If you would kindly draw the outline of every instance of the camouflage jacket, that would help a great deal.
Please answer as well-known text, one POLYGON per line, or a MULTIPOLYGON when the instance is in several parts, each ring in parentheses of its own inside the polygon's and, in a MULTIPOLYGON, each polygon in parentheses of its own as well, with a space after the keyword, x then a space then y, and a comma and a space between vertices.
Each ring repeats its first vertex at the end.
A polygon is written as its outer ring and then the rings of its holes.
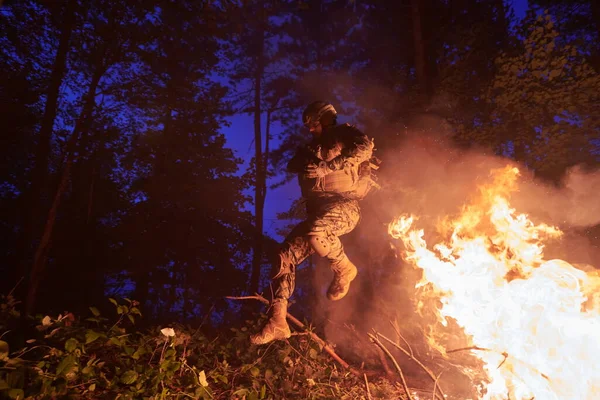
POLYGON ((372 140, 355 127, 348 124, 344 124, 328 129, 305 146, 299 148, 288 164, 288 172, 297 173, 303 197, 325 196, 336 193, 348 198, 362 198, 367 193, 363 193, 364 188, 360 178, 363 172, 368 166, 373 153, 374 144, 372 140), (307 178, 303 172, 308 164, 318 164, 324 161, 332 172, 322 178, 307 178))

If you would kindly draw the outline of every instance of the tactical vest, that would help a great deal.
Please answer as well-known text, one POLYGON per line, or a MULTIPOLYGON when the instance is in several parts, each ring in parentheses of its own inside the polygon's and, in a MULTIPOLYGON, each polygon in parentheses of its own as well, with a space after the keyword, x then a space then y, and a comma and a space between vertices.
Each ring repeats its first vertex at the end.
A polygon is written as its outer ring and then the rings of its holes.
POLYGON ((374 171, 378 169, 380 161, 374 156, 369 160, 365 161, 358 165, 354 166, 348 166, 343 169, 331 172, 322 178, 315 178, 311 179, 300 176, 300 184, 302 191, 304 197, 318 196, 322 194, 335 193, 347 198, 358 199, 363 199, 370 192, 372 188, 379 188, 374 171))

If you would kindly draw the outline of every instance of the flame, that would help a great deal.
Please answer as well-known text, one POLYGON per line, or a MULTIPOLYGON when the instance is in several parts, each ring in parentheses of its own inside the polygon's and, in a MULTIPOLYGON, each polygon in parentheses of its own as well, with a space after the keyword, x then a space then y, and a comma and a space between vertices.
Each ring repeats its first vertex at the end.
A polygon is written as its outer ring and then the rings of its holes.
POLYGON ((562 231, 546 224, 534 224, 526 214, 519 214, 509 205, 510 194, 517 190, 519 171, 514 166, 492 171, 492 182, 481 187, 472 202, 464 207, 460 215, 440 221, 433 235, 441 240, 430 248, 425 239, 425 231, 414 228, 417 218, 413 216, 401 216, 389 225, 389 234, 405 243, 404 259, 422 270, 422 279, 417 283, 418 305, 421 310, 434 299, 437 305, 433 311, 437 322, 428 328, 427 340, 445 354, 451 323, 461 328, 467 350, 481 361, 487 379, 479 385, 478 395, 480 399, 546 400, 557 399, 600 399, 600 302, 596 293, 600 283, 598 273, 587 273, 562 260, 544 260, 544 241, 561 238, 562 231))

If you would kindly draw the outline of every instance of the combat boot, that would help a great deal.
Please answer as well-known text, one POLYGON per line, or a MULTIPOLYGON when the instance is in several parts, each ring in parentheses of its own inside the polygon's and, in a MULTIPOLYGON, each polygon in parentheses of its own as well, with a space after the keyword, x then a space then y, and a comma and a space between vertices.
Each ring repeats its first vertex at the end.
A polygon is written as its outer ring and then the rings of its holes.
POLYGON ((351 282, 356 278, 358 272, 356 266, 345 255, 341 262, 330 265, 334 273, 333 279, 327 291, 327 297, 333 301, 339 300, 346 296, 349 290, 351 282))
POLYGON ((288 300, 284 299, 275 299, 272 304, 270 312, 270 317, 266 324, 260 332, 250 336, 250 342, 257 345, 269 343, 274 340, 281 340, 289 338, 291 336, 291 332, 286 320, 288 300))

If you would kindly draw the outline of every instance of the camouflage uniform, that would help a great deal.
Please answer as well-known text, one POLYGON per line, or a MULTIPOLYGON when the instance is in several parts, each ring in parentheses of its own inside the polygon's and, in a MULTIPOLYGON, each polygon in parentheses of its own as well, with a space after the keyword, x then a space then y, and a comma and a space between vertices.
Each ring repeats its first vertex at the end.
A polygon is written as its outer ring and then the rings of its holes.
POLYGON ((369 182, 360 182, 360 167, 372 157, 373 142, 355 127, 346 124, 328 129, 319 137, 314 138, 307 146, 299 149, 288 165, 289 172, 297 173, 303 196, 306 200, 308 218, 295 227, 282 244, 279 253, 279 258, 274 266, 274 298, 288 299, 292 295, 295 285, 295 267, 315 252, 309 238, 315 236, 325 239, 330 248, 330 252, 326 255, 332 270, 346 258, 339 236, 349 233, 355 228, 360 218, 358 200, 364 196, 363 192, 364 188, 359 186, 369 182), (328 162, 335 170, 322 178, 307 178, 303 172, 307 164, 322 162, 328 162))
POLYGON ((329 300, 338 300, 344 297, 348 291, 352 280, 356 277, 357 271, 344 252, 339 236, 348 233, 354 229, 360 218, 358 200, 365 196, 372 184, 366 171, 370 171, 369 167, 374 145, 369 138, 357 129, 349 125, 329 127, 313 139, 307 146, 300 148, 288 165, 288 171, 298 174, 299 181, 303 196, 306 200, 308 218, 293 229, 283 243, 273 266, 274 295, 269 319, 261 331, 251 336, 250 341, 254 344, 265 344, 272 341, 289 338, 291 334, 286 318, 288 301, 295 287, 295 268, 314 252, 328 259, 334 276, 327 293, 329 300), (319 172, 314 172, 318 164, 319 172))

